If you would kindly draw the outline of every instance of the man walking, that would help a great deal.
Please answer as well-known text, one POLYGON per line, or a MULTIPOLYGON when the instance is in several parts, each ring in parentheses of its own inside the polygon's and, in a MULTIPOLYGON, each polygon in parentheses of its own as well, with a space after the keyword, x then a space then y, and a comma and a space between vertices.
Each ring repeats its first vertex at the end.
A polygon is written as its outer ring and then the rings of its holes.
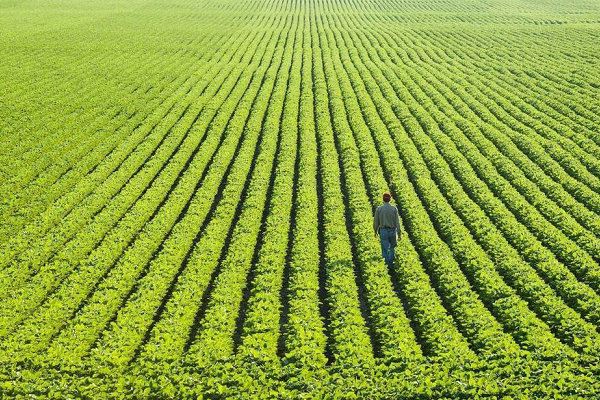
POLYGON ((382 250, 382 255, 388 267, 391 268, 395 257, 395 249, 398 238, 402 238, 398 211, 396 207, 390 204, 391 196, 389 193, 384 193, 383 198, 384 204, 378 207, 375 212, 373 224, 375 235, 380 237, 380 239, 382 250))

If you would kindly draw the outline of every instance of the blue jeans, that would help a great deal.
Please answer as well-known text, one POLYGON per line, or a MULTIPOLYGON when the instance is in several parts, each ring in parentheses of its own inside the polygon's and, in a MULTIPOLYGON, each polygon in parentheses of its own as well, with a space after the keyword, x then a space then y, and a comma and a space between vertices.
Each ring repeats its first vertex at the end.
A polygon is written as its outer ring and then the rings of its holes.
POLYGON ((382 255, 386 263, 390 269, 393 265, 393 261, 395 258, 395 248, 397 244, 396 229, 392 228, 380 228, 379 233, 382 251, 382 255))

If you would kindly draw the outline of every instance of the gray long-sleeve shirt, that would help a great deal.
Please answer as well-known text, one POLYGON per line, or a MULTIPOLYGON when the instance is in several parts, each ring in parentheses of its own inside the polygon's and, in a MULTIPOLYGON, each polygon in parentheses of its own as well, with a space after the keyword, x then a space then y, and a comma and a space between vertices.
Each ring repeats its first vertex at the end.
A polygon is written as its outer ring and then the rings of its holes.
POLYGON ((402 233, 399 220, 399 214, 397 208, 389 203, 385 203, 376 209, 373 222, 373 227, 376 234, 378 233, 380 228, 395 228, 398 234, 402 233))

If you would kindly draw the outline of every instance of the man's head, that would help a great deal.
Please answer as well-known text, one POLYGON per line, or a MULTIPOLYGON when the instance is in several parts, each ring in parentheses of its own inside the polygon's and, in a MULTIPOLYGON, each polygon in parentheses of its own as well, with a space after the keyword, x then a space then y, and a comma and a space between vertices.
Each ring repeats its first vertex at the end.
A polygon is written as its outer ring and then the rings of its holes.
POLYGON ((391 199, 391 194, 387 193, 384 193, 383 196, 383 200, 384 202, 389 203, 391 199))

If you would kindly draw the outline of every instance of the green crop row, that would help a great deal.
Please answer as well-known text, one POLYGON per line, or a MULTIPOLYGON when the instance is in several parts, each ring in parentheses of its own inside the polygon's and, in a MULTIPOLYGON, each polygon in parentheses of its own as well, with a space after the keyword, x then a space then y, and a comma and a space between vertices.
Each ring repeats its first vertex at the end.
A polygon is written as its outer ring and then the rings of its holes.
MULTIPOLYGON (((11 304, 16 304, 22 311, 26 307, 34 307, 65 278, 81 256, 92 250, 88 257, 89 272, 98 277, 102 276, 101 264, 110 267, 143 225, 153 214, 162 201, 156 193, 168 194, 166 190, 172 186, 179 170, 185 166, 201 138, 204 132, 196 127, 194 135, 188 145, 183 147, 177 157, 170 162, 159 178, 153 181, 152 177, 161 170, 165 159, 146 163, 135 176, 128 186, 118 194, 112 207, 106 207, 96 217, 99 222, 78 236, 75 241, 68 243, 51 263, 44 265, 34 277, 24 285, 20 286, 17 292, 11 293, 15 303, 3 302, 3 310, 11 310, 12 317, 5 328, 14 328, 17 318, 21 319, 26 315, 11 308, 11 304), (120 240, 110 240, 103 236, 110 225, 106 223, 108 217, 119 221, 113 235, 120 240), (152 187, 146 191, 143 190, 145 182, 152 182, 152 187), (99 239, 104 239, 99 247, 94 248, 99 239), (121 217, 123 211, 128 211, 125 218, 121 217), (135 201, 133 208, 128 205, 135 201), (42 291, 45 286, 48 291, 42 291), (20 297, 26 301, 19 301, 20 297), (140 193, 144 196, 139 199, 140 193)), ((71 278, 77 280, 84 280, 88 285, 96 280, 88 281, 88 275, 81 273, 86 268, 84 263, 71 278)), ((212 145, 213 149, 219 142, 219 135, 213 135, 212 139, 204 142, 205 147, 212 145)), ((14 274, 2 283, 14 285, 18 283, 14 274)), ((210 153, 202 152, 203 164, 209 161, 210 153)), ((169 156, 174 147, 165 146, 164 155, 169 156)), ((78 288, 70 282, 63 288, 78 288)), ((111 180, 105 182, 108 190, 116 190, 110 187, 111 180)), ((221 103, 228 93, 222 92, 221 103)), ((213 97, 212 102, 219 102, 219 97, 213 97)), ((179 129, 179 136, 185 133, 184 129, 179 129)), ((176 121, 176 117, 172 116, 171 125, 176 121)), ((235 82, 235 75, 229 80, 235 82)), ((23 266, 18 272, 25 272, 23 266)), ((104 197, 98 194, 98 200, 104 197)), ((160 151, 154 154, 160 156, 160 151)), ((80 208, 82 212, 87 208, 80 208)), ((6 290, 12 290, 10 286, 6 290)))
POLYGON ((593 0, 574 0, 574 4, 471 0, 371 1, 343 0, 152 0, 63 1, 58 2, 10 2, 0 5, 0 271, 0 398, 202 398, 577 399, 598 397, 600 342, 600 73, 597 62, 600 12, 593 0), (385 264, 371 218, 387 191, 400 211, 401 236, 393 265, 385 264))
MULTIPOLYGON (((185 207, 184 199, 189 198, 195 189, 198 180, 212 158, 210 149, 217 149, 224 126, 232 113, 220 112, 214 121, 223 121, 219 123, 213 123, 202 146, 205 151, 198 151, 198 142, 203 136, 207 125, 214 119, 210 116, 205 121, 204 130, 199 123, 194 130, 196 139, 180 149, 177 159, 173 159, 159 179, 155 180, 152 186, 127 214, 128 218, 121 219, 114 233, 115 240, 104 239, 100 247, 96 248, 79 268, 76 274, 71 274, 50 301, 45 302, 37 317, 30 321, 36 326, 45 327, 46 336, 53 332, 48 329, 45 319, 53 315, 54 324, 63 323, 64 319, 57 319, 57 308, 62 310, 66 318, 76 306, 78 302, 66 303, 61 300, 65 295, 73 299, 75 293, 82 301, 101 277, 102 283, 94 289, 94 296, 88 300, 86 306, 81 310, 83 321, 92 322, 89 318, 84 317, 88 312, 95 315, 94 307, 101 307, 99 311, 102 318, 110 318, 110 308, 101 306, 107 303, 107 299, 125 295, 128 284, 133 285, 143 265, 142 260, 149 261, 160 242, 154 240, 157 235, 165 235, 177 218, 179 211, 185 207), (110 279, 117 279, 119 283, 115 288, 110 279), (156 195, 161 193, 165 196, 169 192, 169 197, 164 199, 156 195), (178 180, 178 174, 182 174, 181 168, 185 168, 182 176, 178 180), (120 255, 129 244, 127 250, 121 257, 120 255), (151 217, 149 224, 143 224, 151 217), (137 232, 143 226, 145 231, 137 232), (98 290, 104 286, 106 290, 98 290)), ((221 104, 224 100, 230 104, 229 110, 233 110, 250 79, 252 74, 247 73, 245 82, 233 76, 229 79, 236 89, 230 94, 231 86, 211 99, 215 104, 221 104)), ((218 168, 212 174, 206 173, 207 179, 215 176, 213 185, 202 186, 206 192, 218 190, 221 174, 225 172, 226 165, 218 164, 218 168)), ((22 286, 24 290, 29 287, 34 291, 26 297, 30 301, 43 296, 39 289, 43 286, 33 280, 31 286, 22 286)), ((223 142, 233 144, 223 150, 232 152, 235 148, 235 140, 241 135, 241 131, 235 131, 223 142)), ((44 281, 55 285, 60 282, 53 276, 46 276, 44 281)), ((67 260, 58 259, 55 264, 66 267, 73 265, 67 260)), ((86 346, 86 341, 70 341, 71 345, 86 346)), ((23 334, 31 334, 33 329, 27 328, 17 332, 23 334)), ((149 163, 147 168, 159 169, 161 165, 149 163)), ((55 273, 59 269, 50 265, 48 271, 55 273)), ((24 314, 13 314, 13 321, 24 314)), ((102 328, 95 323, 91 325, 96 330, 102 328)), ((20 308, 30 303, 16 303, 20 308)), ((82 335, 92 334, 83 329, 82 335)), ((119 306, 118 302, 113 302, 113 307, 119 306)), ((45 278, 39 274, 34 277, 45 278)), ((254 53, 247 53, 248 58, 254 53)), ((206 213, 209 206, 205 204, 206 213)), ((39 341, 36 346, 43 345, 39 341)), ((132 198, 139 196, 134 193, 132 198)))

